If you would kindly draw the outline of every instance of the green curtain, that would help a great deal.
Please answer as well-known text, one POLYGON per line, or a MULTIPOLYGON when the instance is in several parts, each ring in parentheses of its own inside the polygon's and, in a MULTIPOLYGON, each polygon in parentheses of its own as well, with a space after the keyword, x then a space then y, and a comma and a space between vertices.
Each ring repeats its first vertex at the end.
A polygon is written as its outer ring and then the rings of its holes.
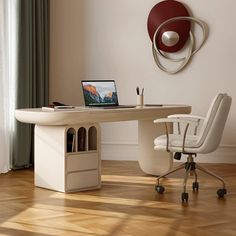
MULTIPOLYGON (((16 108, 31 108, 40 107, 48 105, 49 89, 49 0, 19 0, 19 31, 18 60, 16 94, 16 108)), ((16 121, 13 142, 12 169, 16 169, 28 167, 33 164, 34 140, 34 129, 33 125, 25 124, 16 121)))

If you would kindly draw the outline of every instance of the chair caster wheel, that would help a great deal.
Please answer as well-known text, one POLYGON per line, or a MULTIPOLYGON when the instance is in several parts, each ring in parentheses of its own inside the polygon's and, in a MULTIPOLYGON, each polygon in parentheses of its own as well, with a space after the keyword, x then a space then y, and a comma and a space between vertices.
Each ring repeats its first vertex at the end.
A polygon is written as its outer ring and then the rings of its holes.
POLYGON ((165 188, 162 186, 161 185, 157 185, 155 188, 158 193, 161 194, 165 191, 165 188))
POLYGON ((182 202, 188 202, 188 193, 184 192, 183 192, 181 196, 182 200, 182 202))
POLYGON ((193 191, 198 191, 199 187, 199 182, 193 182, 192 187, 193 191))
POLYGON ((223 188, 221 189, 219 189, 217 190, 217 194, 219 198, 223 198, 224 196, 227 192, 227 190, 223 188))

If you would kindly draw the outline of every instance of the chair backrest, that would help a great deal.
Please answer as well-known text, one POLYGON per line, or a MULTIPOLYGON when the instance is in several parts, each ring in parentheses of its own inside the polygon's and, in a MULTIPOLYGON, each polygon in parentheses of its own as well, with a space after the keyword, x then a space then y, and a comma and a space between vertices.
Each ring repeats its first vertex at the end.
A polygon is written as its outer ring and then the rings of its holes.
POLYGON ((225 124, 227 119, 231 104, 232 99, 231 98, 231 97, 226 94, 218 94, 214 99, 208 111, 205 119, 202 125, 201 132, 200 130, 198 141, 198 146, 201 150, 201 153, 208 153, 213 151, 218 147, 221 140, 225 124))

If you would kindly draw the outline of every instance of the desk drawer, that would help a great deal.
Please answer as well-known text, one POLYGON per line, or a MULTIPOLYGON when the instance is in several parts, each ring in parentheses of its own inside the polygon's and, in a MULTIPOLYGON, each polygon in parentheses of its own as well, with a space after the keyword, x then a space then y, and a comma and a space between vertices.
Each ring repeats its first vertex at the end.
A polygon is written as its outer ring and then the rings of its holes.
POLYGON ((66 157, 67 163, 67 172, 72 172, 76 171, 87 170, 98 169, 99 162, 98 153, 80 153, 82 154, 77 154, 69 155, 66 157))
POLYGON ((67 176, 67 185, 66 187, 67 191, 79 189, 95 187, 99 185, 100 184, 100 180, 99 171, 97 170, 90 170, 92 171, 88 171, 69 173, 67 176))

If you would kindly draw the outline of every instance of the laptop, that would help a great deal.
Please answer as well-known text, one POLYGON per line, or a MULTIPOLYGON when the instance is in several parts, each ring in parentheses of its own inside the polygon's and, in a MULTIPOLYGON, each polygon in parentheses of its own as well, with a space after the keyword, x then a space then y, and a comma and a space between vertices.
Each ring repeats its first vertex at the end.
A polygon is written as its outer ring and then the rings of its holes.
POLYGON ((83 92, 85 105, 87 107, 92 107, 108 109, 121 108, 133 108, 136 106, 130 105, 119 105, 118 98, 115 81, 113 80, 81 80, 83 92))

